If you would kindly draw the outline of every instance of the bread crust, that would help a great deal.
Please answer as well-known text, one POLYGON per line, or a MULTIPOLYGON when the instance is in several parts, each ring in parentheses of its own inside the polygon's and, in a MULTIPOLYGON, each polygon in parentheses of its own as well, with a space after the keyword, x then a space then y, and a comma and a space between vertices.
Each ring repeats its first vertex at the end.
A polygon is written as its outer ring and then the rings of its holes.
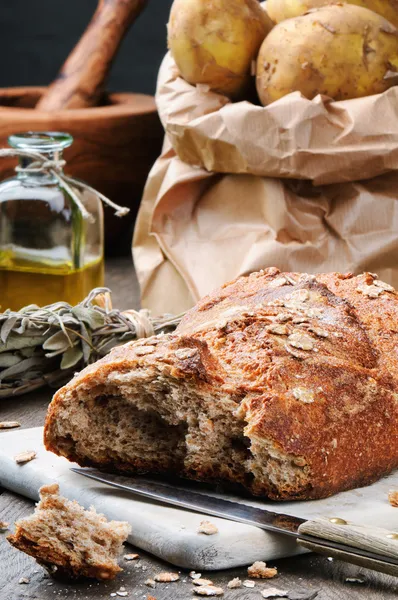
MULTIPOLYGON (((325 497, 340 491, 372 483, 398 467, 398 294, 370 272, 359 275, 333 273, 314 275, 281 272, 271 268, 230 282, 203 299, 186 315, 174 334, 128 344, 115 349, 103 359, 85 369, 55 395, 47 415, 44 438, 47 449, 82 464, 129 472, 166 472, 170 469, 155 465, 143 457, 122 463, 111 458, 105 461, 89 458, 73 443, 65 449, 57 431, 57 420, 62 410, 72 411, 84 387, 94 395, 106 383, 109 392, 115 371, 126 373, 140 371, 171 379, 178 385, 188 381, 204 394, 222 394, 236 405, 235 417, 241 422, 245 438, 250 440, 252 456, 248 463, 256 477, 238 479, 253 494, 267 496, 276 500, 309 499, 325 497), (283 461, 297 471, 297 480, 286 482, 273 478, 283 461), (145 346, 156 348, 145 354, 145 346)), ((198 464, 193 470, 182 465, 177 467, 178 474, 202 480, 224 479, 224 475, 198 464)))

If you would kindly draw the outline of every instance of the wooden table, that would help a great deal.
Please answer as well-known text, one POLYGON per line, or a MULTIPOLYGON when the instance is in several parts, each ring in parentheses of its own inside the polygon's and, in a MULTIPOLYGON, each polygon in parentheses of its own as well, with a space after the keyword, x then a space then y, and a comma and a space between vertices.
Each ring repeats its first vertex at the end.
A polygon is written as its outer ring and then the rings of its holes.
MULTIPOLYGON (((140 600, 152 596, 158 600, 187 600, 193 598, 192 585, 187 573, 182 572, 179 583, 157 584, 156 589, 150 589, 143 583, 147 578, 161 571, 178 570, 139 550, 128 547, 127 552, 137 551, 140 555, 140 560, 123 564, 124 572, 114 582, 106 583, 90 582, 68 585, 51 580, 33 559, 14 549, 5 541, 5 534, 0 533, 0 600, 19 600, 23 599, 42 600, 56 599, 97 600, 107 599, 123 585, 128 592, 128 598, 140 600), (20 577, 29 578, 29 584, 18 584, 20 577)), ((392 600, 398 598, 398 579, 314 555, 307 555, 273 562, 278 568, 279 576, 271 582, 277 588, 289 591, 289 599, 308 600, 315 597, 319 600, 392 600), (345 578, 360 578, 364 583, 348 583, 345 578)), ((0 420, 18 420, 24 428, 42 425, 51 393, 47 389, 22 397, 0 401, 0 420)), ((129 259, 108 261, 107 266, 107 285, 114 290, 113 299, 114 305, 124 309, 139 306, 138 286, 129 259)), ((225 598, 229 600, 261 600, 260 590, 264 588, 265 583, 258 583, 254 589, 242 588, 230 591, 226 587, 227 582, 234 577, 247 578, 246 568, 220 572, 208 572, 206 576, 225 589, 225 598)), ((30 514, 33 509, 33 502, 0 488, 0 519, 12 523, 18 518, 30 514)))

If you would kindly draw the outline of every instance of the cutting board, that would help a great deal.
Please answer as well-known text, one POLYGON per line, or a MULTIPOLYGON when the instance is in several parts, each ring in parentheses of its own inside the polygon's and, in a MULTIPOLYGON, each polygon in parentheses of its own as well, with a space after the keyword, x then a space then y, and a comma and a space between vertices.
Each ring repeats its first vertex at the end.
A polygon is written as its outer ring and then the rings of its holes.
MULTIPOLYGON (((76 499, 85 507, 93 506, 109 518, 128 521, 132 527, 132 533, 129 538, 130 543, 180 567, 199 570, 217 570, 250 564, 256 560, 270 560, 301 553, 294 539, 246 525, 214 517, 208 517, 218 527, 219 533, 209 536, 197 533, 198 524, 206 517, 200 514, 154 503, 82 477, 69 471, 72 463, 45 450, 42 441, 43 428, 0 432, 0 486, 37 501, 39 486, 58 481, 62 494, 71 499, 76 499), (37 450, 37 459, 23 465, 17 465, 12 457, 25 450, 37 450)), ((387 499, 388 491, 393 488, 398 489, 398 472, 368 487, 345 492, 330 498, 316 501, 279 503, 249 499, 229 494, 223 497, 274 511, 309 519, 319 516, 338 516, 355 522, 393 530, 398 528, 398 509, 390 506, 387 499)))

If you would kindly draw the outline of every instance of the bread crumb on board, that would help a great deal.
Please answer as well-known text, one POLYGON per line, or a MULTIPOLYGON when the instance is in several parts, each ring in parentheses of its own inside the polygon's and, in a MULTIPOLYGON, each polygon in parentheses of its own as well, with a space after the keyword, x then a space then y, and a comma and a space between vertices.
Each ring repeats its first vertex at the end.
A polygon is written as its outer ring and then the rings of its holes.
POLYGON ((5 521, 0 520, 0 532, 2 532, 8 530, 9 526, 9 523, 5 521))
POLYGON ((156 587, 156 583, 154 579, 151 578, 147 578, 149 579, 145 580, 144 584, 149 587, 154 588, 156 587))
POLYGON ((391 506, 396 507, 398 508, 398 490, 391 490, 388 495, 388 499, 391 506))
POLYGON ((194 571, 192 571, 189 573, 189 577, 192 579, 197 579, 201 577, 201 573, 197 573, 194 571))
POLYGON ((157 582, 163 583, 167 583, 174 582, 179 580, 179 576, 178 573, 170 572, 162 572, 156 575, 155 574, 154 580, 157 582))
POLYGON ((4 422, 0 422, 0 429, 8 429, 21 427, 21 425, 19 422, 15 421, 2 421, 4 422))
POLYGON ((24 464, 36 458, 37 454, 36 451, 24 451, 14 456, 14 459, 17 464, 24 464))
POLYGON ((254 581, 248 580, 244 580, 246 581, 243 581, 242 585, 247 588, 254 588, 255 586, 256 585, 254 581))
POLYGON ((212 586, 214 582, 208 579, 201 578, 197 578, 192 581, 193 585, 198 586, 212 586))
POLYGON ((123 556, 124 560, 129 561, 131 561, 139 559, 139 554, 135 553, 129 553, 131 554, 126 554, 123 556))
POLYGON ((261 579, 269 579, 275 577, 277 574, 277 569, 273 567, 268 568, 265 562, 261 561, 255 561, 248 569, 248 573, 249 577, 261 579))
POLYGON ((221 588, 216 586, 210 585, 212 586, 200 586, 194 589, 194 593, 197 595, 204 596, 221 596, 224 594, 224 590, 221 588))
POLYGON ((207 535, 213 535, 219 532, 218 528, 214 524, 209 521, 205 520, 202 520, 197 530, 198 533, 201 533, 207 535))
POLYGON ((30 579, 25 577, 21 577, 18 582, 20 584, 28 584, 30 583, 30 579))
POLYGON ((230 589, 234 589, 242 587, 242 582, 240 578, 236 577, 228 582, 227 587, 230 589))
POLYGON ((272 587, 273 588, 268 588, 262 591, 261 593, 263 598, 279 598, 288 597, 288 593, 287 591, 272 587))

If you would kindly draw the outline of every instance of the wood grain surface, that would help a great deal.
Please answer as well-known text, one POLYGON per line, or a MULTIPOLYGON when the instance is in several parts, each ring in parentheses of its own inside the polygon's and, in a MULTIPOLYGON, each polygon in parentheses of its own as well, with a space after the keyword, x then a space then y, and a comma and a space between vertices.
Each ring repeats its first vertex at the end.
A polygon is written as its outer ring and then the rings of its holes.
POLYGON ((37 106, 37 110, 48 111, 56 111, 68 109, 86 108, 99 105, 103 100, 108 73, 123 38, 130 26, 139 15, 146 4, 148 0, 100 0, 96 11, 90 23, 82 37, 66 61, 56 79, 41 98, 37 106))
MULTIPOLYGON (((34 560, 12 548, 6 541, 4 533, 0 533, 0 600, 48 600, 53 599, 100 600, 109 598, 124 585, 130 599, 147 599, 149 595, 159 600, 188 600, 194 597, 193 588, 187 573, 182 572, 177 583, 157 584, 154 590, 144 584, 146 579, 162 571, 175 571, 175 568, 139 550, 140 560, 127 563, 122 560, 124 571, 115 581, 106 583, 88 582, 76 584, 59 583, 50 579, 34 560), (18 584, 20 577, 29 577, 30 584, 18 584)), ((229 600, 250 600, 261 599, 260 591, 270 586, 289 591, 290 600, 309 600, 313 598, 320 600, 392 600, 398 597, 398 579, 315 555, 306 555, 273 562, 280 572, 275 579, 268 581, 257 581, 255 588, 227 589, 226 584, 234 577, 247 578, 246 570, 241 568, 222 572, 212 572, 205 575, 225 590, 225 598, 229 600), (363 583, 346 581, 347 578, 358 579, 363 583)), ((24 428, 42 425, 48 403, 51 398, 51 391, 43 391, 26 396, 0 402, 0 420, 19 420, 24 428)), ((107 285, 114 289, 114 305, 123 308, 138 308, 138 288, 130 261, 126 259, 107 262, 107 285)), ((33 503, 5 490, 0 491, 0 519, 13 523, 17 518, 30 514, 33 509, 33 503)), ((135 552, 134 548, 127 546, 126 552, 135 552)))

